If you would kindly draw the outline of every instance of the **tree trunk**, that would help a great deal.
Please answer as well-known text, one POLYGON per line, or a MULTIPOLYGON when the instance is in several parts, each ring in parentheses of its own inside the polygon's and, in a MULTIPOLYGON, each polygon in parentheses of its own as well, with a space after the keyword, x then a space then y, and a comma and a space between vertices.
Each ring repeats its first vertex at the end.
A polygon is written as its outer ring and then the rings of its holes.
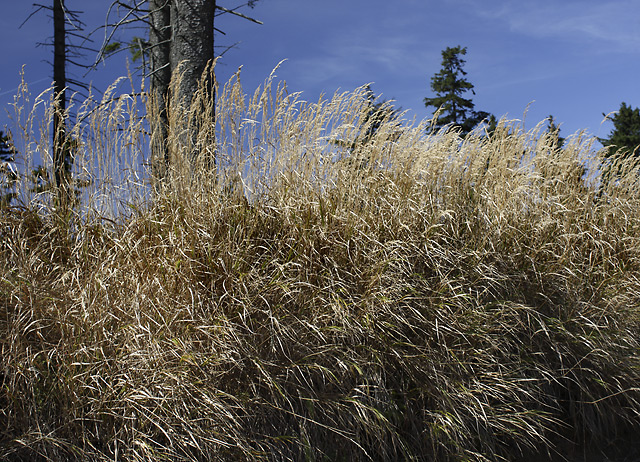
POLYGON ((174 0, 171 9, 172 41, 170 60, 172 70, 176 70, 181 63, 182 80, 177 93, 178 102, 188 108, 192 98, 198 88, 198 84, 207 65, 214 57, 214 15, 216 7, 216 0, 174 0))
POLYGON ((172 69, 170 60, 171 50, 171 0, 149 0, 150 26, 149 32, 150 52, 150 66, 151 70, 150 81, 150 92, 153 97, 157 112, 152 123, 151 155, 152 171, 155 180, 159 183, 166 177, 169 160, 167 141, 169 123, 167 109, 169 85, 171 79, 172 69))
POLYGON ((68 203, 68 170, 70 169, 69 160, 70 155, 67 141, 65 120, 66 100, 66 74, 65 70, 66 60, 66 34, 64 6, 64 0, 54 0, 53 5, 54 33, 54 54, 53 69, 54 91, 53 138, 53 164, 58 207, 64 208, 68 203))
MULTIPOLYGON (((172 136, 179 146, 187 148, 189 162, 194 160, 198 157, 197 138, 199 128, 196 116, 187 133, 180 127, 172 127, 173 122, 179 124, 189 119, 192 100, 204 72, 214 56, 214 15, 216 8, 216 0, 149 0, 150 24, 151 69, 150 90, 155 96, 159 111, 152 127, 152 170, 157 186, 160 186, 167 175, 170 163, 168 138, 172 136), (170 95, 169 88, 172 75, 178 69, 182 78, 179 85, 170 95), (176 115, 170 116, 169 106, 179 111, 176 115)), ((207 81, 209 93, 208 97, 214 97, 212 82, 207 81)))

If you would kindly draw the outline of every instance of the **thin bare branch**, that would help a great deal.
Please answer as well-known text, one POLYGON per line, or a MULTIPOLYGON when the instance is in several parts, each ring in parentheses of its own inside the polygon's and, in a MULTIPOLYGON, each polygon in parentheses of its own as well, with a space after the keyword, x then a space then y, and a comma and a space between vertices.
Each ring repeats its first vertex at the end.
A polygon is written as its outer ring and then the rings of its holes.
POLYGON ((225 47, 225 48, 222 52, 218 54, 218 57, 224 56, 227 52, 236 47, 242 42, 239 41, 231 45, 225 47))
POLYGON ((43 5, 33 4, 33 6, 37 6, 38 8, 30 14, 29 15, 20 25, 18 28, 19 29, 32 17, 41 10, 44 9, 52 10, 51 9, 51 7, 48 7, 43 5))
POLYGON ((229 13, 240 17, 255 23, 258 24, 262 25, 264 23, 254 18, 252 18, 234 10, 231 10, 218 5, 216 5, 216 8, 224 12, 225 13, 229 13))
POLYGON ((119 6, 125 6, 119 1, 114 1, 109 7, 106 17, 107 19, 105 23, 105 33, 102 45, 93 65, 94 69, 99 62, 103 60, 105 56, 104 50, 107 45, 112 39, 119 27, 123 25, 128 24, 134 21, 133 19, 129 19, 133 14, 135 12, 140 12, 140 6, 147 1, 143 0, 134 5, 134 7, 127 6, 129 10, 125 16, 113 26, 111 31, 108 35, 106 30, 111 26, 108 21, 109 16, 114 7, 119 6))

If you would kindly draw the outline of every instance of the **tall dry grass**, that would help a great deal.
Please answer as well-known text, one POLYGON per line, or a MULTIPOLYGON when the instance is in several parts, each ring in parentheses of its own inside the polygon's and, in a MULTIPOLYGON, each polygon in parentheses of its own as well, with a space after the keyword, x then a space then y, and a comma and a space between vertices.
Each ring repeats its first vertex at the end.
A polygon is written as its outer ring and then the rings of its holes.
MULTIPOLYGON (((215 122, 211 102, 197 96, 191 109, 172 108, 169 153, 173 165, 164 184, 154 189, 140 158, 148 155, 144 102, 133 96, 114 97, 81 106, 82 119, 72 131, 78 141, 74 174, 89 183, 71 219, 60 221, 47 193, 32 194, 23 186, 20 205, 2 211, 0 275, 0 383, 1 459, 6 460, 176 461, 245 460, 544 460, 605 450, 639 431, 640 391, 640 199, 636 171, 618 159, 615 178, 599 184, 597 174, 608 166, 587 137, 577 136, 563 149, 540 126, 525 132, 520 123, 503 121, 493 135, 477 132, 462 141, 455 131, 429 132, 427 123, 412 125, 389 118, 366 144, 350 152, 334 141, 353 141, 367 131, 367 104, 360 89, 310 103, 269 80, 251 96, 244 95, 239 74, 218 91, 215 122), (586 160, 594 177, 584 176, 586 160)), ((48 166, 49 133, 34 137, 35 118, 21 112, 24 142, 18 147, 31 160, 37 153, 48 166)), ((47 107, 47 94, 36 99, 36 107, 47 107)))

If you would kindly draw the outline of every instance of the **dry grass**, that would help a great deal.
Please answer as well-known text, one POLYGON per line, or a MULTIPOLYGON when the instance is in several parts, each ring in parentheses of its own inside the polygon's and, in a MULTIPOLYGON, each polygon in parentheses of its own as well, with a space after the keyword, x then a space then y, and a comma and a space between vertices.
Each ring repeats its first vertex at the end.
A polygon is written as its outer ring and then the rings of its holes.
MULTIPOLYGON (((249 99, 236 78, 219 91, 215 128, 208 102, 196 99, 192 112, 173 107, 170 153, 176 167, 153 198, 139 160, 148 142, 135 98, 126 97, 83 108, 86 118, 73 130, 80 142, 76 156, 77 175, 92 182, 73 218, 58 220, 47 195, 22 192, 22 205, 2 212, 0 220, 1 459, 6 460, 176 461, 245 460, 537 460, 605 446, 639 430, 640 404, 640 198, 636 171, 620 160, 619 177, 597 188, 583 179, 583 161, 594 153, 589 140, 578 136, 562 151, 540 127, 525 133, 516 122, 503 122, 492 137, 478 133, 462 142, 454 131, 426 134, 427 125, 407 126, 389 119, 359 152, 343 152, 332 139, 352 140, 366 130, 365 104, 361 90, 309 104, 268 82, 249 99), (184 162, 199 152, 198 164, 184 162)), ((35 139, 32 126, 25 122, 22 152, 47 158, 48 133, 35 139)), ((605 161, 599 152, 592 165, 605 161)))

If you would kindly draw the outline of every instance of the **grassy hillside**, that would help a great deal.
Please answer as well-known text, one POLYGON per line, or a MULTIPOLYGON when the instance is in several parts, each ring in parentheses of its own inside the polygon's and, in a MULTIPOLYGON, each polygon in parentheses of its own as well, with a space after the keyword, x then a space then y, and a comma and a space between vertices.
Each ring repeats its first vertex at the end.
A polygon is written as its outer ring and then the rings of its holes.
MULTIPOLYGON (((236 79, 220 90, 215 128, 208 103, 197 98, 191 113, 172 109, 173 130, 169 147, 174 166, 166 183, 151 194, 140 158, 149 141, 134 98, 126 97, 81 109, 86 116, 75 129, 77 177, 91 181, 73 215, 60 218, 47 193, 31 194, 23 183, 22 203, 0 214, 0 460, 254 461, 544 460, 598 453, 640 431, 640 197, 635 169, 621 161, 605 185, 596 176, 606 169, 603 153, 594 153, 590 140, 577 136, 561 151, 540 127, 525 133, 518 122, 503 122, 491 136, 479 132, 463 141, 452 131, 428 134, 427 126, 385 120, 370 139, 353 150, 340 147, 362 139, 370 123, 362 90, 310 104, 269 82, 249 99, 236 79), (197 165, 187 165, 194 152, 200 153, 197 165), (592 177, 583 168, 589 158, 592 177)), ((48 134, 39 141, 26 121, 21 152, 47 160, 48 134)))

